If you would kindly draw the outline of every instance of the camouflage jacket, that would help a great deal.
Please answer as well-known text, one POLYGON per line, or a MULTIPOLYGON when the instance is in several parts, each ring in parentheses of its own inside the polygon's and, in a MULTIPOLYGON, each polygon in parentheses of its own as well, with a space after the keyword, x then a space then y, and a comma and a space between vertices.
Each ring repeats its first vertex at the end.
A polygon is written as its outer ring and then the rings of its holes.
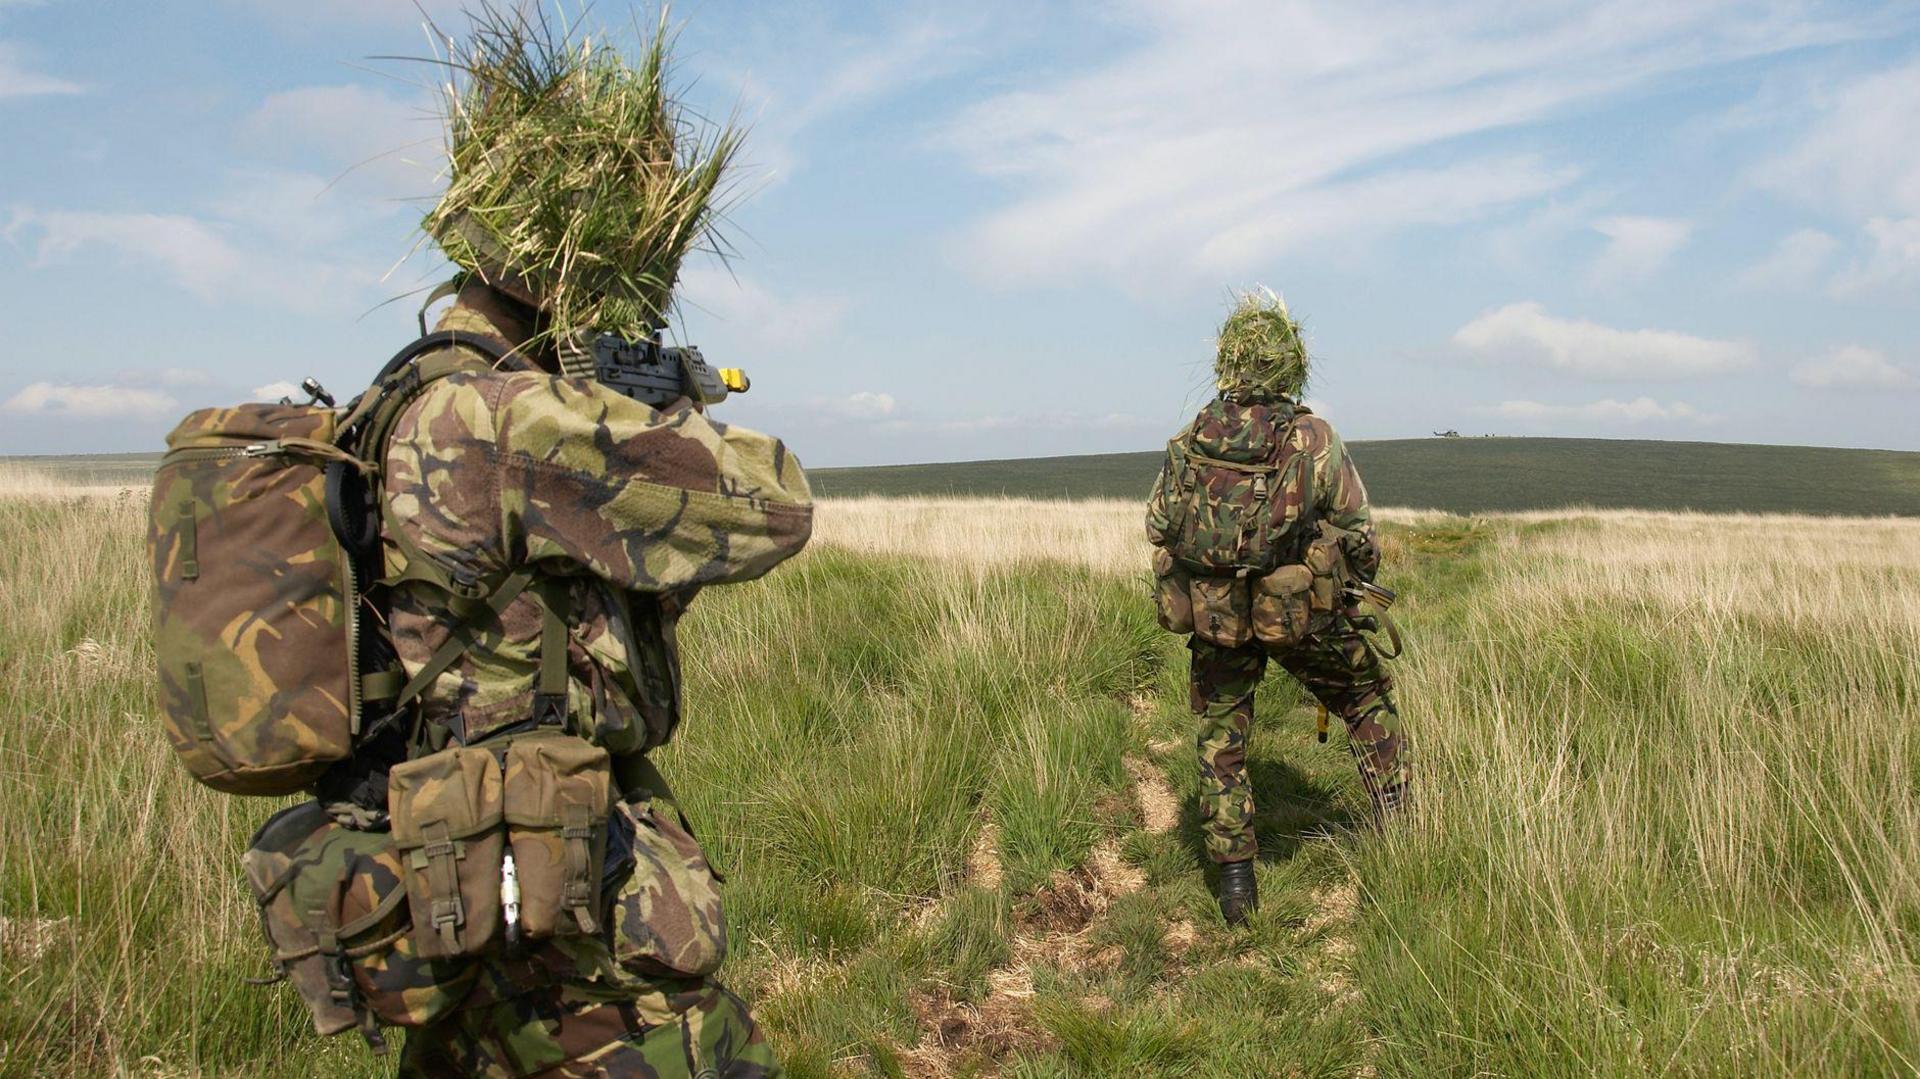
MULTIPOLYGON (((1302 405, 1286 403, 1284 407, 1298 414, 1289 438, 1293 452, 1309 454, 1312 466, 1311 492, 1318 520, 1372 538, 1373 530, 1367 494, 1355 463, 1331 424, 1302 405)), ((1146 524, 1148 540, 1156 547, 1166 547, 1173 539, 1173 479, 1169 474, 1170 461, 1160 472, 1148 497, 1146 524)), ((1184 442, 1194 433, 1195 427, 1217 413, 1211 405, 1175 436, 1174 442, 1184 442)), ((1223 442, 1254 437, 1255 431, 1210 431, 1210 441, 1223 442)), ((1272 417, 1276 429, 1287 426, 1283 415, 1272 417)), ((1251 415, 1277 407, 1268 405, 1249 408, 1251 415)))
MULTIPOLYGON (((436 571, 457 581, 495 582, 529 564, 541 570, 541 580, 492 619, 483 614, 475 638, 459 661, 437 678, 421 701, 425 716, 469 740, 530 716, 543 618, 539 589, 559 589, 570 608, 568 712, 575 728, 618 756, 648 750, 668 739, 677 720, 678 672, 673 623, 700 585, 754 579, 801 549, 811 534, 811 497, 801 465, 776 438, 717 422, 684 403, 661 412, 595 383, 528 370, 488 370, 477 367, 433 383, 401 413, 385 453, 383 525, 388 573, 406 578, 410 559, 428 559, 436 571)), ((409 677, 420 670, 463 618, 447 591, 424 580, 402 580, 392 595, 391 637, 409 677)), ((470 285, 437 327, 493 337, 508 347, 522 346, 530 331, 484 286, 470 285)))

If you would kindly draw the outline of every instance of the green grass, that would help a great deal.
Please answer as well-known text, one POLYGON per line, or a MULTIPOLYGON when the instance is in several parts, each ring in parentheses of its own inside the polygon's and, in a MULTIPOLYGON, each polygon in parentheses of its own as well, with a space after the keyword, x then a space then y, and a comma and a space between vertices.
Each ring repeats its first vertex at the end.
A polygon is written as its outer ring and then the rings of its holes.
MULTIPOLYGON (((747 998, 794 1075, 1360 1075, 1913 1074, 1920 1051, 1920 540, 1911 524, 1858 525, 1838 544, 1820 532, 1700 522, 1433 520, 1388 531, 1389 567, 1414 648, 1396 671, 1420 766, 1420 812, 1385 837, 1363 828, 1364 802, 1344 747, 1313 742, 1311 709, 1283 674, 1262 687, 1250 763, 1260 816, 1262 909, 1243 931, 1219 923, 1191 799, 1196 780, 1179 642, 1155 628, 1143 581, 1066 566, 986 570, 817 549, 755 584, 704 592, 685 625, 688 719, 663 761, 727 884, 732 954, 722 976, 747 998), (1145 828, 1128 759, 1182 797, 1177 828, 1145 828)), ((389 1073, 351 1038, 315 1039, 289 990, 245 985, 266 967, 237 864, 247 833, 274 807, 193 788, 169 756, 154 721, 137 502, 0 501, 0 767, 0 1075, 188 1074, 369 1076, 389 1073)))
MULTIPOLYGON (((1360 441, 1349 443, 1375 505, 1440 510, 1463 514, 1573 507, 1859 515, 1920 515, 1920 452, 1624 440, 1515 438, 1360 441)), ((1161 463, 1160 452, 811 470, 816 493, 827 496, 940 494, 1045 498, 1144 498, 1161 463)))

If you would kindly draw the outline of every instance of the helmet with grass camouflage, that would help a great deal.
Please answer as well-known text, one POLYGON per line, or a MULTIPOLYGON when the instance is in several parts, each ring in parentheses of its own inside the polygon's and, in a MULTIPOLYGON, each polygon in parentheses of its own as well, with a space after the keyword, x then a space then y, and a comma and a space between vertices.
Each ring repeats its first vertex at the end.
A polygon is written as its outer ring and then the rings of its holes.
POLYGON ((1297 400, 1304 392, 1309 375, 1309 357, 1299 322, 1291 315, 1283 299, 1268 289, 1256 288, 1234 294, 1234 307, 1220 328, 1215 368, 1218 389, 1225 395, 1250 398, 1284 397, 1297 400))
POLYGON ((717 247, 714 229, 726 194, 723 184, 741 142, 737 128, 700 123, 671 96, 668 86, 669 29, 664 21, 632 59, 604 39, 585 36, 543 14, 546 5, 481 5, 465 41, 445 41, 452 78, 445 87, 449 186, 422 226, 461 269, 547 313, 543 335, 562 340, 603 332, 640 340, 663 328, 683 259, 690 251, 717 247))

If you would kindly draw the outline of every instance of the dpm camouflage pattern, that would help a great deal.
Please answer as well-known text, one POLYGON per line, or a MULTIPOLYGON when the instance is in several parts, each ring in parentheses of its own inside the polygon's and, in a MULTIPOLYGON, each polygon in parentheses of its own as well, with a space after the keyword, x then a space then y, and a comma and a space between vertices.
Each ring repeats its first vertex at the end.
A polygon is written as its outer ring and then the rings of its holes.
POLYGON ((713 871, 694 837, 656 799, 624 804, 618 809, 625 817, 622 838, 630 837, 634 867, 614 897, 612 910, 614 954, 623 967, 639 976, 700 977, 716 971, 726 957, 727 941, 724 913, 713 871))
POLYGON ((571 988, 556 994, 527 994, 463 1012, 454 1020, 408 1034, 399 1074, 424 1079, 455 1077, 570 1079, 770 1079, 782 1072, 742 1001, 709 980, 661 984, 636 1002, 610 1001, 571 988))
MULTIPOLYGON (((532 710, 543 617, 541 593, 565 592, 568 624, 566 709, 571 728, 612 753, 614 768, 669 739, 677 722, 678 670, 673 624, 701 585, 754 579, 804 547, 811 530, 811 497, 800 465, 775 438, 718 423, 689 406, 657 411, 595 383, 525 371, 479 370, 432 382, 399 416, 384 459, 383 533, 389 574, 404 577, 393 589, 391 630, 400 659, 411 677, 472 610, 431 581, 494 582, 521 566, 538 565, 543 578, 494 618, 482 616, 462 657, 426 690, 421 711, 433 725, 470 741, 527 719, 532 710), (411 557, 431 562, 431 573, 409 574, 411 557)), ((776 1075, 779 1068, 738 1000, 705 978, 677 979, 620 962, 607 932, 540 940, 517 953, 496 950, 478 960, 477 986, 456 1012, 408 1034, 404 1071, 421 1075, 776 1075)), ((530 334, 484 286, 469 285, 438 326, 523 344, 530 334)), ((655 906, 673 905, 665 882, 654 881, 655 906)), ((678 903, 690 910, 704 906, 692 888, 678 903)))
POLYGON ((1372 534, 1366 490, 1341 440, 1328 423, 1305 408, 1283 400, 1245 402, 1223 396, 1210 403, 1168 445, 1167 458, 1148 497, 1146 524, 1149 541, 1197 569, 1227 571, 1244 565, 1259 573, 1298 559, 1297 542, 1311 533, 1299 527, 1304 517, 1314 517, 1339 528, 1372 534), (1279 465, 1266 528, 1249 521, 1256 499, 1254 473, 1209 466, 1195 456, 1248 465, 1271 462, 1279 465), (1273 443, 1285 433, 1285 448, 1273 443))
POLYGON ((343 828, 316 802, 307 802, 275 813, 256 833, 243 862, 278 969, 284 972, 312 1014, 317 1032, 327 1035, 358 1027, 371 1031, 373 1019, 388 1025, 417 1026, 444 1017, 469 996, 480 968, 467 960, 431 962, 418 959, 411 934, 399 856, 388 834, 343 828))
MULTIPOLYGON (((574 727, 617 756, 653 748, 669 738, 675 718, 674 620, 700 585, 755 579, 802 548, 811 534, 811 497, 802 467, 778 439, 716 422, 689 406, 660 412, 596 383, 525 371, 459 373, 431 384, 397 422, 385 457, 383 530, 389 573, 405 574, 409 558, 425 558, 457 582, 496 580, 522 564, 550 569, 570 598, 569 711, 574 727), (658 641, 667 655, 649 654, 658 641)), ((473 739, 530 714, 543 615, 531 589, 493 619, 482 620, 465 655, 434 682, 423 698, 424 715, 473 739)), ((468 613, 436 586, 406 581, 393 590, 391 631, 408 673, 417 671, 468 613)), ((528 332, 473 301, 471 285, 438 328, 493 335, 518 345, 528 332)))
MULTIPOLYGON (((1255 693, 1268 665, 1269 651, 1257 644, 1228 650, 1196 637, 1190 640, 1190 706, 1201 722, 1197 740, 1200 767, 1202 824, 1207 854, 1218 863, 1253 858, 1259 849, 1253 825, 1254 803, 1246 762, 1255 693)), ((1410 765, 1398 717, 1391 699, 1392 680, 1360 633, 1335 618, 1317 617, 1313 628, 1299 644, 1276 653, 1273 657, 1333 714, 1343 719, 1363 784, 1380 812, 1394 811, 1405 803, 1410 765)))
POLYGON ((155 475, 147 546, 155 588, 155 644, 164 728, 183 762, 197 779, 230 794, 293 794, 350 751, 355 699, 350 680, 349 578, 344 554, 327 521, 323 467, 342 454, 332 448, 335 414, 325 408, 258 404, 195 411, 168 436, 169 449, 155 475))

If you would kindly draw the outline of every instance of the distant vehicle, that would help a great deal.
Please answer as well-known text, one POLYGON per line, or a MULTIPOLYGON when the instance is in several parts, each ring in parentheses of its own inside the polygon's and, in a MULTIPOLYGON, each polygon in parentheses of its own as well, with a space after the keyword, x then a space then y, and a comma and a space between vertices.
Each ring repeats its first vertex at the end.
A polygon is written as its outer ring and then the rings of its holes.
POLYGON ((1446 438, 1457 438, 1461 437, 1460 433, 1456 430, 1449 430, 1441 432, 1433 432, 1433 437, 1446 438))

